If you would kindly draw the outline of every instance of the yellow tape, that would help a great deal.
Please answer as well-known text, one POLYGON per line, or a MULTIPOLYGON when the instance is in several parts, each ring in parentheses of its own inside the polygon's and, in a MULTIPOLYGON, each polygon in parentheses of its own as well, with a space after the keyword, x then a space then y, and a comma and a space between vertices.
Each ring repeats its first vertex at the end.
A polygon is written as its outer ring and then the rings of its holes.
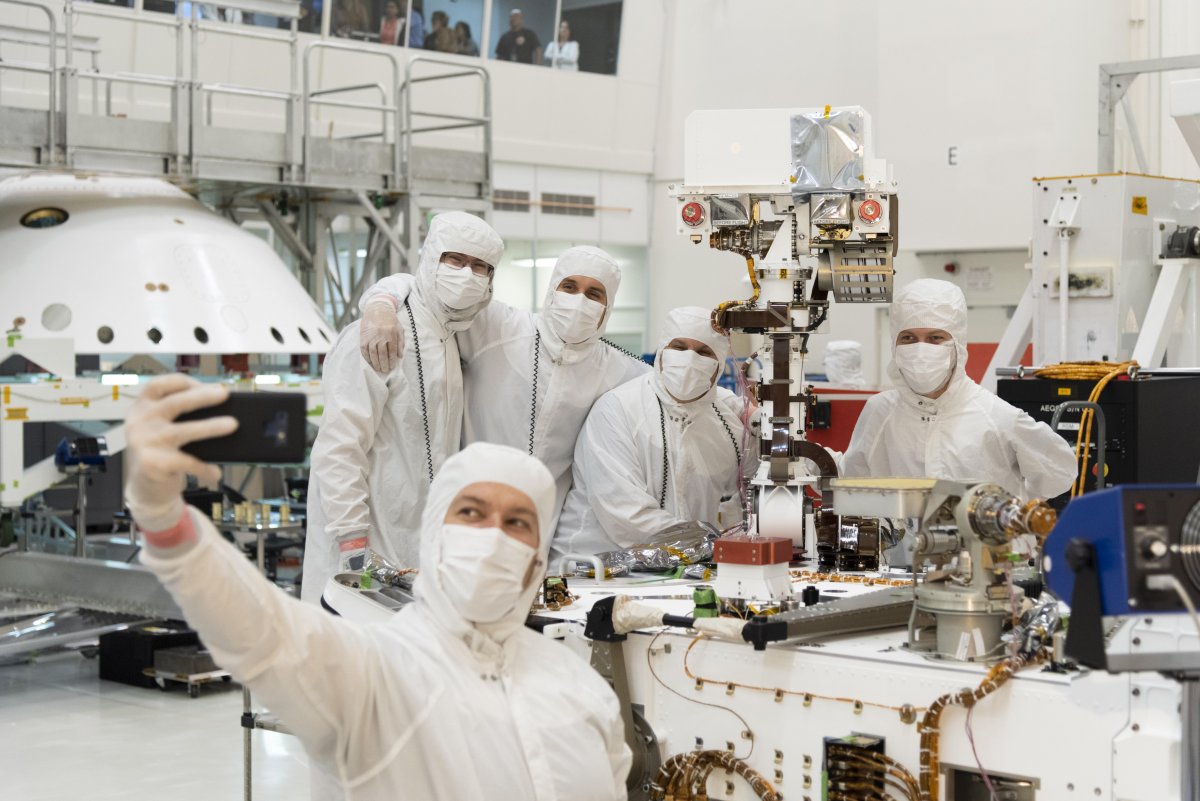
POLYGON ((826 119, 830 117, 831 107, 831 106, 827 104, 824 108, 824 116, 826 119))
POLYGON ((119 401, 119 385, 112 385, 112 401, 119 401))
POLYGON ((687 554, 680 550, 666 545, 663 549, 671 555, 680 559, 683 564, 690 564, 690 560, 687 554))
POLYGON ((3 389, 3 394, 2 401, 3 399, 3 404, 7 405, 10 401, 10 387, 6 386, 3 389))
POLYGON ((23 407, 19 408, 14 407, 10 407, 5 410, 6 411, 5 420, 28 420, 28 409, 23 407))
POLYGON ((59 400, 60 405, 79 405, 89 409, 90 406, 90 399, 81 397, 64 397, 59 400))
POLYGON ((1060 387, 1056 389, 1059 396, 1065 396, 1069 397, 1072 393, 1071 389, 1067 387, 1060 387))

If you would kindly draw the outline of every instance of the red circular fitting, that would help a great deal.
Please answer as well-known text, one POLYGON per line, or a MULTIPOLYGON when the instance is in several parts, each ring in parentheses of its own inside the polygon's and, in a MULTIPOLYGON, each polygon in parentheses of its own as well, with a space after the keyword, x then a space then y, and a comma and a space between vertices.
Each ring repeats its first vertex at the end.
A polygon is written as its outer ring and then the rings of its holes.
POLYGON ((682 209, 681 214, 683 222, 687 225, 693 227, 701 225, 704 221, 705 217, 704 208, 702 204, 695 201, 685 203, 682 209))
POLYGON ((872 223, 876 221, 880 218, 882 211, 881 205, 877 200, 869 199, 862 202, 859 207, 858 214, 861 220, 868 223, 872 223))

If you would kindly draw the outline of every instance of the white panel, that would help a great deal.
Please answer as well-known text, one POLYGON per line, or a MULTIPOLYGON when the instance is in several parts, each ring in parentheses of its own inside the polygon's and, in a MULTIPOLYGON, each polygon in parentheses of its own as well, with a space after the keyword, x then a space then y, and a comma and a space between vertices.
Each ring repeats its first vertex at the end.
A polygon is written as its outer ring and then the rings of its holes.
MULTIPOLYGON (((565 240, 578 244, 595 244, 599 238, 599 222, 596 216, 586 217, 547 213, 546 209, 539 206, 535 212, 537 218, 536 227, 539 240, 554 239, 565 240)), ((599 177, 598 172, 550 167, 537 167, 536 200, 541 201, 545 193, 580 195, 599 198, 599 177)))
MULTIPOLYGON (((794 115, 820 113, 819 108, 776 108, 772 109, 698 110, 688 115, 684 125, 684 183, 689 186, 786 186, 794 172, 791 142, 791 120, 794 115)), ((864 117, 863 136, 865 158, 873 158, 870 113, 858 107, 864 117)))
POLYGON ((1170 112, 1194 157, 1200 163, 1200 79, 1172 82, 1170 89, 1170 112))
POLYGON ((918 0, 906 4, 880 4, 879 104, 874 112, 877 151, 894 164, 902 198, 901 247, 908 249, 985 248, 1021 247, 1029 238, 1029 179, 1036 175, 1060 175, 1095 171, 1097 64, 1128 58, 1128 8, 1124 3, 1100 4, 1079 0, 1048 4, 1032 0, 966 7, 950 0, 918 0), (1086 35, 1064 35, 1086 21, 1086 35))
POLYGON ((598 212, 599 224, 599 241, 603 244, 649 245, 650 205, 650 188, 649 177, 645 175, 603 172, 600 176, 600 195, 598 203, 605 208, 598 212))
MULTIPOLYGON (((536 200, 536 170, 532 165, 495 162, 493 168, 493 186, 497 189, 521 191, 529 192, 531 200, 536 200)), ((515 239, 533 239, 536 235, 536 220, 534 207, 521 212, 493 211, 492 224, 504 240, 515 239)))
MULTIPOLYGON (((1200 81, 1200 69, 1168 73, 1159 82, 1164 118, 1161 123, 1161 165, 1157 170, 1158 174, 1179 178, 1200 179, 1199 145, 1195 139, 1191 147, 1185 142, 1178 125, 1170 119, 1174 83, 1180 81, 1200 81)), ((1161 0, 1161 57, 1193 55, 1200 52, 1200 5, 1193 0, 1161 0)), ((1196 136, 1200 139, 1200 131, 1196 136)))

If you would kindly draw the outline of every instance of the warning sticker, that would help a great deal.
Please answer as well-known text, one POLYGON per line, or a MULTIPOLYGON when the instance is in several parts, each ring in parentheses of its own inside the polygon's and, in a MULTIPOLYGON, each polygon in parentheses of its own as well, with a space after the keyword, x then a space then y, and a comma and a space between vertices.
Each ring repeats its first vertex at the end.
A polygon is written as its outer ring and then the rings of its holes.
POLYGON ((1144 196, 1133 196, 1132 199, 1131 209, 1132 213, 1142 215, 1148 215, 1148 207, 1147 198, 1144 196))

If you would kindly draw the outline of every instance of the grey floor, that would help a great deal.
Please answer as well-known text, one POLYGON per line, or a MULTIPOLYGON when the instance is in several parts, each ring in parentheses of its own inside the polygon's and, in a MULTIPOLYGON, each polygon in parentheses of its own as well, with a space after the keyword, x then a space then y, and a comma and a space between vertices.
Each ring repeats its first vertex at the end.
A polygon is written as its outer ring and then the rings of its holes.
MULTIPOLYGON (((243 761, 242 730, 239 725, 243 694, 236 684, 206 686, 198 698, 190 699, 183 685, 174 685, 169 692, 132 687, 98 679, 98 662, 75 653, 61 653, 30 663, 0 666, 0 798, 27 801, 127 801, 131 799, 166 799, 170 801, 233 801, 243 798, 243 761)), ((301 801, 309 797, 307 759, 297 740, 286 735, 256 730, 254 740, 253 799, 301 801)))

